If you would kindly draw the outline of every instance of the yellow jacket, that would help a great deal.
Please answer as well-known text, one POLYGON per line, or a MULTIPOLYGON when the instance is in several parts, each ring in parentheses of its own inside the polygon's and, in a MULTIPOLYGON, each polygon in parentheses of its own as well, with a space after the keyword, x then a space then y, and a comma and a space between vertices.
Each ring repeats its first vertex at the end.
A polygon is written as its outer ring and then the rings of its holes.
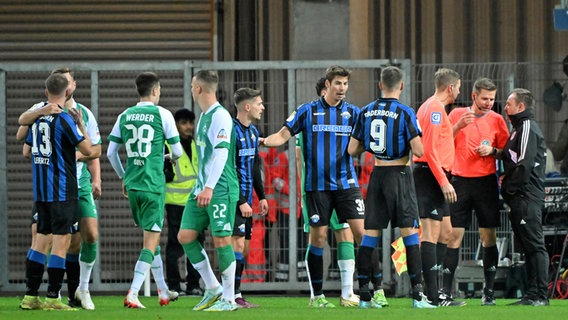
MULTIPOLYGON (((191 142, 192 158, 191 161, 187 153, 183 150, 182 155, 177 161, 176 165, 173 166, 174 176, 173 181, 166 183, 165 204, 171 204, 185 206, 191 191, 195 184, 197 176, 197 165, 198 159, 195 141, 191 142)), ((166 142, 166 145, 169 150, 169 146, 166 142)))

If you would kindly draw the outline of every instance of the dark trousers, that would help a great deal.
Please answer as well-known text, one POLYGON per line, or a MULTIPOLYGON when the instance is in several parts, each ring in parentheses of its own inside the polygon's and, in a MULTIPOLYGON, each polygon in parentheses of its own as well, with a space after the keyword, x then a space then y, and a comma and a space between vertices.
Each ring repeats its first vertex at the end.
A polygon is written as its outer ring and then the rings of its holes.
MULTIPOLYGON (((168 286, 171 290, 181 291, 180 283, 181 279, 179 268, 179 260, 184 254, 183 248, 177 238, 180 227, 184 206, 166 204, 166 209, 168 228, 166 249, 165 253, 166 259, 166 274, 168 286)), ((199 283, 200 277, 199 273, 193 267, 189 260, 186 258, 187 275, 186 279, 187 283, 187 291, 200 287, 199 283)), ((205 237, 204 233, 200 233, 200 234, 198 239, 203 247, 205 237)))
POLYGON ((548 286, 548 280, 549 256, 545 246, 542 224, 542 203, 527 198, 521 195, 517 195, 510 198, 508 204, 512 208, 509 216, 514 234, 525 254, 526 265, 528 284, 528 289, 525 295, 530 298, 547 298, 548 286))

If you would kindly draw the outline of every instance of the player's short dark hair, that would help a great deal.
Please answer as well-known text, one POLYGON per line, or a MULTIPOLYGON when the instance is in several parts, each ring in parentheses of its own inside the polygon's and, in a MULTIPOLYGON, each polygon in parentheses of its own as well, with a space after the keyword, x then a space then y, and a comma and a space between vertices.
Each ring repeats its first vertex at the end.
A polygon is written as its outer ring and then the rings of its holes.
POLYGON ((326 88, 325 83, 326 79, 325 77, 321 77, 316 83, 315 89, 316 91, 316 95, 319 97, 323 96, 322 95, 322 91, 326 88))
POLYGON ((258 90, 246 87, 244 87, 236 90, 233 96, 234 100, 235 106, 238 106, 241 102, 256 98, 260 96, 261 94, 261 90, 258 90))
POLYGON ((347 77, 349 80, 351 73, 351 71, 343 67, 336 65, 334 65, 327 68, 325 77, 326 79, 327 80, 331 82, 335 77, 347 77))
POLYGON ((380 80, 384 90, 390 90, 397 89, 400 85, 403 79, 403 72, 400 68, 393 66, 388 66, 381 70, 380 80))
POLYGON ((150 96, 152 91, 154 87, 158 86, 160 81, 158 75, 153 72, 143 72, 138 74, 135 81, 137 90, 140 97, 146 97, 150 96))
POLYGON ((59 74, 64 74, 69 73, 74 80, 74 71, 69 68, 70 67, 64 66, 63 67, 59 67, 52 70, 51 73, 52 74, 58 73, 59 74))
POLYGON ((174 114, 174 118, 176 122, 183 120, 189 121, 189 122, 193 123, 195 119, 196 118, 195 113, 188 109, 184 108, 177 110, 174 114))
POLYGON ((531 92, 529 90, 522 88, 515 88, 509 93, 515 95, 514 98, 517 102, 518 103, 524 103, 525 107, 525 109, 530 109, 534 108, 535 101, 533 96, 531 92))
POLYGON ((487 78, 479 78, 474 82, 472 91, 480 94, 481 90, 493 91, 497 91, 497 87, 495 84, 491 79, 487 78))
POLYGON ((217 86, 219 81, 218 73, 214 70, 198 70, 200 71, 196 72, 194 76, 196 80, 202 83, 203 85, 207 90, 215 92, 217 90, 217 86))
POLYGON ((46 79, 45 84, 46 88, 49 94, 58 95, 60 95, 64 93, 68 86, 68 81, 66 77, 62 74, 52 74, 46 79))

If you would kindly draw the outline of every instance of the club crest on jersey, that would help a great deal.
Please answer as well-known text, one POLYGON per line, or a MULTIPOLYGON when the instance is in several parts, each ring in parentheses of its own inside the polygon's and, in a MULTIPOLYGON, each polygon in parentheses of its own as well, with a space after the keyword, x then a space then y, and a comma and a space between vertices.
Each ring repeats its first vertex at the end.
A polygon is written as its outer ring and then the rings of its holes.
POLYGON ((349 119, 351 116, 351 114, 347 111, 345 111, 341 113, 341 117, 343 117, 345 119, 349 119))
POLYGON ((254 142, 257 138, 254 134, 251 134, 251 138, 254 142))
POLYGON ((217 135, 217 138, 220 139, 228 139, 228 136, 225 130, 226 129, 221 129, 217 135))
POLYGON ((481 144, 482 145, 486 146, 490 146, 491 145, 489 141, 490 140, 486 140, 486 139, 482 141, 481 144))
POLYGON ((440 124, 442 116, 440 112, 432 112, 431 117, 430 119, 432 124, 440 124))
POLYGON ((311 222, 315 224, 319 222, 320 218, 321 217, 317 214, 313 214, 310 218, 311 221, 313 221, 311 222))

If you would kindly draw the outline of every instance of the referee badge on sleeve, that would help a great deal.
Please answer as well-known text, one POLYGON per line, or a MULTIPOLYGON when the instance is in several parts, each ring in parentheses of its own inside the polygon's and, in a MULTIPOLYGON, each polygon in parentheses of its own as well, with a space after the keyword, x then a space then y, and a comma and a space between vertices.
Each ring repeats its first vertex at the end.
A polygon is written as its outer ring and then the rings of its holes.
POLYGON ((440 112, 432 112, 431 115, 430 119, 432 124, 440 124, 442 116, 440 112))

